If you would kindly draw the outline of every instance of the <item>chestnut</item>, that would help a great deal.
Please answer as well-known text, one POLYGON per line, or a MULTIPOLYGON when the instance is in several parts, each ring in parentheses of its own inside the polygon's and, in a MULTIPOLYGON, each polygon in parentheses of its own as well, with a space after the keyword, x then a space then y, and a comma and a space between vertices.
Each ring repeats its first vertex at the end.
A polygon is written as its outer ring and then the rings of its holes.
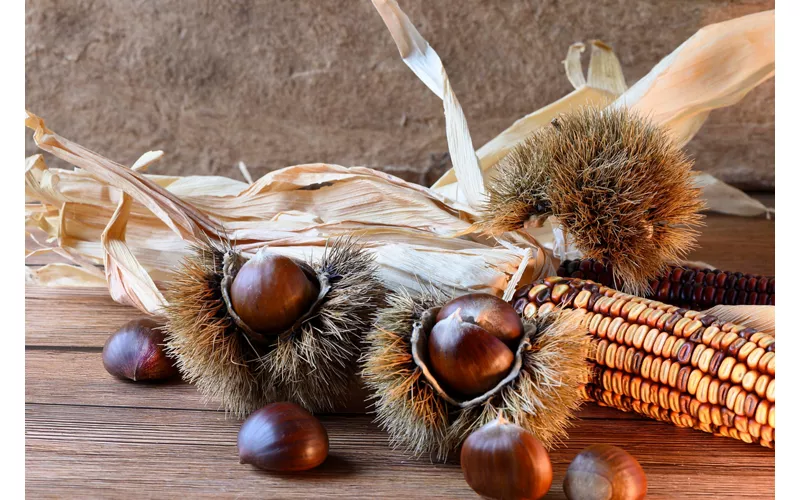
POLYGON ((432 328, 428 342, 428 353, 431 369, 437 380, 461 395, 469 397, 481 395, 496 386, 510 371, 515 359, 513 352, 507 345, 478 325, 464 321, 460 315, 460 309, 456 309, 453 313, 435 324, 432 328))
POLYGON ((277 335, 291 327, 312 305, 319 295, 319 285, 291 258, 268 252, 260 251, 252 258, 242 265, 232 282, 230 292, 231 305, 241 321, 256 333, 268 335, 277 335))
POLYGON ((539 499, 547 493, 551 485, 553 477, 552 465, 548 454, 544 447, 531 433, 520 426, 509 422, 501 415, 468 436, 462 447, 460 458, 461 466, 466 482, 477 493, 485 498, 506 500, 525 499, 539 499))
POLYGON ((150 319, 144 318, 128 322, 108 338, 103 348, 102 357, 105 369, 114 376, 135 381, 165 379, 175 376, 178 372, 172 360, 166 354, 163 348, 165 341, 165 335, 158 322, 150 319))
POLYGON ((271 403, 251 414, 243 423, 238 435, 238 444, 240 463, 253 465, 264 470, 284 472, 309 470, 319 465, 327 458, 329 447, 328 435, 320 421, 299 405, 288 402, 271 403))
POLYGON ((487 293, 474 293, 461 296, 452 300, 443 306, 437 316, 437 322, 442 320, 453 313, 456 309, 460 309, 461 317, 466 321, 477 325, 507 344, 512 344, 520 340, 523 334, 523 325, 520 317, 511 305, 500 298, 487 293))
POLYGON ((634 457, 619 447, 603 444, 588 446, 574 458, 567 470, 563 483, 564 492, 569 500, 637 500, 645 498, 647 490, 647 481, 646 476, 641 466, 634 457))

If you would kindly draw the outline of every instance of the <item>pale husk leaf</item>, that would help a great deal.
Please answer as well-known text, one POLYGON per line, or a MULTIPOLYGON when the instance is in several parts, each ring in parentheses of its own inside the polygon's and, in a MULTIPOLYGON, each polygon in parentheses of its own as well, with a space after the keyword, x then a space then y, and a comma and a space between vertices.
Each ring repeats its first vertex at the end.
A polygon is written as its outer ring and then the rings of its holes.
POLYGON ((728 322, 743 325, 774 336, 775 334, 775 306, 767 305, 718 305, 703 312, 716 316, 723 322, 728 322))
POLYGON ((384 21, 392 36, 405 63, 435 94, 443 100, 446 125, 446 133, 451 161, 460 181, 458 190, 452 198, 459 201, 464 201, 470 207, 478 207, 485 194, 482 174, 480 170, 464 113, 453 91, 440 58, 416 29, 394 0, 373 0, 374 5, 384 21))
MULTIPOLYGON (((83 168, 76 170, 48 169, 40 155, 26 159, 26 226, 37 233, 41 251, 53 251, 85 268, 104 263, 112 298, 154 315, 166 305, 157 283, 167 279, 195 241, 224 234, 247 256, 266 245, 285 255, 308 257, 322 251, 330 237, 354 234, 375 257, 381 279, 391 286, 420 290, 422 281, 431 281, 458 294, 479 291, 501 295, 522 278, 535 279, 555 272, 543 249, 527 236, 510 234, 499 241, 470 234, 474 219, 465 206, 421 186, 366 168, 318 164, 289 167, 268 174, 250 185, 226 178, 197 176, 183 177, 151 176, 123 167, 54 134, 40 118, 30 115, 26 123, 35 130, 34 138, 44 149, 83 168)), ((73 283, 87 274, 84 268, 59 266, 60 280, 39 278, 40 283, 73 283)), ((136 166, 144 168, 161 155, 148 152, 136 166)), ((96 274, 85 282, 98 283, 96 274)))

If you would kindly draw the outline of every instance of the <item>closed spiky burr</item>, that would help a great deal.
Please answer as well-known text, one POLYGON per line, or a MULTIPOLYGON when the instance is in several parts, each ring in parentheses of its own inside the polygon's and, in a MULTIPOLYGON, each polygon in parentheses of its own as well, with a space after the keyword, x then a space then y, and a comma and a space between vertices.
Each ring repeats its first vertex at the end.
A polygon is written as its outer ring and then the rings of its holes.
POLYGON ((625 109, 599 109, 585 108, 559 116, 550 125, 537 131, 513 150, 499 163, 487 185, 488 197, 482 216, 482 227, 491 233, 523 229, 528 224, 541 225, 547 217, 553 216, 584 256, 611 263, 624 289, 638 294, 647 289, 649 281, 664 271, 668 263, 680 260, 694 245, 703 206, 699 189, 693 187, 692 163, 671 140, 666 132, 635 113, 625 109))
POLYGON ((331 242, 318 261, 308 263, 295 261, 318 287, 312 291, 319 294, 311 309, 292 326, 283 331, 265 335, 251 330, 230 307, 230 284, 245 262, 244 258, 232 248, 211 243, 197 248, 192 256, 186 259, 167 286, 167 347, 185 379, 195 384, 207 399, 217 402, 237 417, 242 417, 273 401, 294 401, 311 411, 329 410, 345 404, 356 381, 356 367, 360 345, 374 318, 374 314, 384 295, 372 257, 360 246, 346 238, 331 242))
POLYGON ((578 326, 579 317, 567 312, 538 317, 530 321, 523 321, 524 335, 516 344, 512 343, 515 359, 513 368, 499 385, 479 396, 460 397, 450 392, 435 376, 425 349, 427 338, 437 315, 450 298, 432 288, 428 293, 413 296, 406 292, 390 293, 387 297, 388 306, 379 312, 373 329, 367 336, 362 360, 363 366, 362 376, 371 393, 378 424, 387 431, 393 444, 415 455, 428 454, 441 460, 457 450, 470 433, 494 419, 501 409, 507 419, 531 431, 548 449, 564 437, 573 412, 578 408, 582 399, 579 388, 587 380, 589 367, 586 361, 588 337, 585 328, 578 326))

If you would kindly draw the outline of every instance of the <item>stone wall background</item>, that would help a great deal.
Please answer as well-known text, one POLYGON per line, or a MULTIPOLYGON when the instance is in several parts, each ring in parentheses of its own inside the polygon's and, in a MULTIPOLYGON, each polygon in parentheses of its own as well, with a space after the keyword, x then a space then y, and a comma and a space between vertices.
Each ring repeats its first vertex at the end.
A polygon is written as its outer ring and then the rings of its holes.
MULTIPOLYGON (((404 66, 389 35, 369 0, 150 0, 26 0, 26 108, 39 115, 57 132, 123 164, 132 164, 145 150, 162 149, 167 155, 149 171, 164 174, 214 174, 242 178, 235 163, 245 161, 254 177, 287 165, 315 162, 370 166, 428 185, 448 167, 441 102, 404 66)), ((468 119, 477 148, 520 117, 557 99, 572 90, 560 65, 570 43, 600 38, 615 47, 630 86, 701 26, 775 7, 772 0, 595 0, 500 0, 400 0, 400 5, 442 58, 468 119)), ((774 189, 774 82, 768 81, 752 92, 737 106, 714 112, 688 148, 699 168, 747 190, 774 189)), ((37 151, 26 130, 26 154, 37 151)))

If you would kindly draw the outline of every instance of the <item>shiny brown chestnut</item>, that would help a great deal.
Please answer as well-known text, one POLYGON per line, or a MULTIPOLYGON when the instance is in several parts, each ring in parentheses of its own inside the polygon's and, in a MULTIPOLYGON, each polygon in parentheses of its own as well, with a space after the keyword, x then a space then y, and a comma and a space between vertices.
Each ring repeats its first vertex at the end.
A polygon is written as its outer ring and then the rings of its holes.
POLYGON ((523 335, 523 325, 520 317, 511 305, 500 298, 486 293, 474 293, 461 296, 452 300, 443 306, 437 316, 437 321, 441 321, 452 314, 455 310, 460 309, 460 314, 464 321, 474 323, 507 344, 512 344, 518 341, 523 335))
POLYGON ((464 321, 460 315, 460 310, 456 309, 453 313, 435 324, 432 328, 428 342, 428 354, 432 372, 436 379, 461 395, 471 397, 483 394, 497 385, 509 373, 514 361, 514 355, 507 345, 478 325, 464 321))
POLYGON ((639 500, 645 498, 647 490, 647 479, 643 469, 635 458, 619 447, 603 444, 588 446, 572 460, 566 473, 563 484, 564 492, 569 500, 639 500))
POLYGON ((105 343, 102 353, 104 367, 109 373, 117 377, 137 381, 166 379, 177 375, 178 371, 173 362, 165 353, 163 347, 165 340, 164 332, 156 321, 146 318, 131 321, 122 326, 119 330, 110 336, 105 343))
POLYGON ((530 432, 515 424, 511 423, 499 416, 470 435, 464 442, 461 452, 461 466, 466 482, 477 493, 486 498, 508 500, 539 499, 547 493, 552 483, 553 476, 552 465, 548 454, 544 447, 530 432))
POLYGON ((243 423, 238 435, 238 446, 240 463, 253 465, 263 470, 283 472, 302 471, 314 468, 321 464, 327 458, 329 447, 328 435, 321 422, 305 409, 294 403, 282 402, 270 404, 251 414, 243 423))
POLYGON ((235 312, 248 327, 257 333, 269 335, 276 335, 288 329, 311 307, 319 293, 319 285, 293 260, 284 256, 267 252, 259 252, 242 266, 233 280, 230 292, 231 304, 235 312))

